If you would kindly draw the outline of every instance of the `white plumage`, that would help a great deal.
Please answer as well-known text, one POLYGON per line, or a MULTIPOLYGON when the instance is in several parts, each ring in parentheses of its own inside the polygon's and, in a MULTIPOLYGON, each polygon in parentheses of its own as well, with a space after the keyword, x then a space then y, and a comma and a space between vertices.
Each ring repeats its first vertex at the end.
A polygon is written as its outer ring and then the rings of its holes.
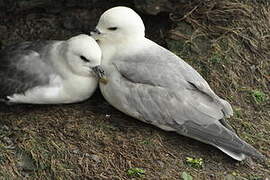
POLYGON ((97 79, 91 68, 100 65, 101 57, 101 51, 97 43, 92 37, 83 34, 71 38, 65 41, 46 41, 24 42, 10 46, 0 52, 0 96, 1 100, 10 103, 52 104, 72 103, 82 101, 90 97, 97 87, 97 79))
POLYGON ((100 88, 103 95, 110 104, 121 111, 131 116, 147 123, 152 124, 166 131, 174 131, 178 133, 214 146, 238 161, 245 159, 248 155, 258 158, 264 158, 264 156, 251 146, 238 137, 224 119, 234 114, 230 104, 216 95, 198 72, 180 58, 169 51, 150 40, 144 37, 144 25, 142 19, 132 9, 125 7, 115 7, 104 12, 100 18, 95 30, 92 34, 94 38, 98 40, 100 46, 103 54, 101 63, 108 80, 107 84, 100 83, 100 88))

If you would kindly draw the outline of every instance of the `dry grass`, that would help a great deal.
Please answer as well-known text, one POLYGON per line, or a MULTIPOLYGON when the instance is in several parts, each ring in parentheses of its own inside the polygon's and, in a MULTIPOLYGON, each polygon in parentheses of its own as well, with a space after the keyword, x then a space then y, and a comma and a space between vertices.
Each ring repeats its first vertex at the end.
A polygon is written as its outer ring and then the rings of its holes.
MULTIPOLYGON (((223 179, 230 174, 234 177, 239 176, 249 179, 262 179, 270 176, 270 162, 262 163, 238 163, 211 146, 172 133, 168 133, 130 118, 119 112, 107 104, 98 92, 91 99, 83 103, 70 105, 48 106, 21 105, 8 107, 0 105, 0 179, 131 179, 127 172, 131 168, 139 168, 145 170, 145 175, 140 179, 180 179, 183 172, 190 174, 195 179, 223 179), (203 164, 202 168, 191 167, 186 161, 187 156, 197 159, 202 158, 203 164)), ((173 26, 168 34, 166 39, 169 48, 195 67, 203 75, 218 94, 231 102, 234 108, 235 114, 230 121, 240 136, 254 146, 269 158, 270 136, 269 72, 270 72, 269 50, 270 26, 270 8, 269 4, 231 0, 226 1, 192 1, 187 4, 180 4, 171 16, 173 26), (256 97, 261 96, 259 92, 265 94, 261 101, 256 101, 256 97)), ((78 33, 79 29, 71 30, 64 29, 61 25, 63 19, 70 14, 53 15, 45 13, 28 12, 22 15, 6 17, 9 24, 0 24, 7 26, 7 35, 0 34, 3 44, 13 43, 21 40, 42 39, 62 39, 78 33)), ((160 29, 154 28, 154 35, 158 34, 160 29)), ((90 13, 85 13, 87 17, 92 17, 90 13)), ((78 9, 71 12, 83 11, 78 9)), ((150 33, 150 38, 155 36, 150 33)))
POLYGON ((182 57, 200 71, 217 93, 233 104, 235 115, 230 121, 237 130, 241 137, 259 149, 260 151, 269 156, 270 139, 269 138, 269 118, 270 106, 269 102, 270 82, 270 60, 269 62, 270 54, 270 7, 268 2, 263 3, 247 2, 236 0, 228 1, 194 1, 190 4, 179 6, 176 12, 182 13, 172 13, 171 18, 175 25, 170 31, 167 40, 169 48, 182 57))

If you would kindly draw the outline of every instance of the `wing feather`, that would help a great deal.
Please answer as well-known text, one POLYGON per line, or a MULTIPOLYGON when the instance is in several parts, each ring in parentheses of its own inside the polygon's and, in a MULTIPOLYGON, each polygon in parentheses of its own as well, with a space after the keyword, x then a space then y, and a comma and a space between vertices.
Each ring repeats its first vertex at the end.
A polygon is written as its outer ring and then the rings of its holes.
POLYGON ((144 52, 137 53, 131 56, 122 58, 120 56, 119 60, 114 62, 114 64, 119 71, 120 71, 121 75, 132 82, 137 83, 145 84, 167 88, 178 92, 191 90, 189 92, 189 100, 196 98, 195 104, 190 104, 194 107, 200 110, 200 112, 206 114, 210 114, 214 116, 220 117, 220 112, 222 112, 225 117, 229 116, 233 114, 232 108, 228 102, 218 97, 213 91, 208 84, 199 73, 184 61, 183 60, 167 50, 155 44, 147 49, 144 49, 144 52), (204 102, 200 104, 197 108, 198 102, 204 102), (209 110, 215 108, 218 110, 209 110))
POLYGON ((151 50, 144 50, 147 52, 123 58, 119 58, 113 62, 117 72, 114 72, 114 78, 110 79, 107 92, 112 93, 109 97, 113 97, 115 103, 111 102, 118 109, 130 115, 147 123, 152 124, 165 130, 175 131, 181 134, 198 140, 215 146, 236 159, 241 160, 245 155, 249 155, 261 158, 264 157, 251 146, 240 139, 236 134, 219 122, 226 116, 226 110, 221 101, 224 101, 230 106, 225 100, 222 100, 212 91, 207 83, 194 69, 179 58, 165 51, 158 52, 154 51, 152 46, 151 50))
POLYGON ((37 86, 46 85, 49 81, 49 76, 54 73, 53 68, 49 61, 47 61, 46 57, 41 57, 49 50, 49 46, 55 42, 53 41, 45 41, 41 42, 24 42, 12 45, 4 49, 0 52, 0 94, 1 98, 11 95, 15 93, 23 93, 27 90, 37 86))

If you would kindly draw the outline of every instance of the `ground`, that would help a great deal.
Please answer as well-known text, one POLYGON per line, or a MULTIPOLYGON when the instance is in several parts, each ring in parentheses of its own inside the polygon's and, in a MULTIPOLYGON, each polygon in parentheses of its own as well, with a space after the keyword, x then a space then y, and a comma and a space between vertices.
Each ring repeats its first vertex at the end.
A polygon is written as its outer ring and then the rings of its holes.
MULTIPOLYGON (((168 48, 184 59, 202 74, 216 93, 227 100, 232 104, 235 114, 229 121, 242 139, 251 144, 268 158, 265 162, 252 161, 242 162, 237 162, 213 147, 173 133, 166 132, 129 117, 118 111, 109 105, 98 91, 88 100, 82 103, 66 105, 18 105, 8 106, 0 104, 0 179, 149 179, 189 179, 190 175, 194 179, 245 179, 254 180, 270 178, 270 106, 269 102, 270 82, 270 62, 270 40, 269 4, 258 1, 252 1, 245 3, 235 0, 228 1, 208 1, 185 3, 175 7, 170 16, 167 12, 162 12, 157 15, 147 15, 139 11, 145 21, 147 37, 168 48)), ((15 7, 10 5, 5 12, 0 10, 0 45, 4 46, 21 41, 40 39, 65 39, 80 33, 88 33, 97 22, 99 16, 104 10, 117 4, 135 7, 128 2, 124 3, 113 1, 102 1, 91 7, 70 5, 63 9, 55 8, 44 8, 37 6, 29 8, 24 4, 19 4, 15 7)))

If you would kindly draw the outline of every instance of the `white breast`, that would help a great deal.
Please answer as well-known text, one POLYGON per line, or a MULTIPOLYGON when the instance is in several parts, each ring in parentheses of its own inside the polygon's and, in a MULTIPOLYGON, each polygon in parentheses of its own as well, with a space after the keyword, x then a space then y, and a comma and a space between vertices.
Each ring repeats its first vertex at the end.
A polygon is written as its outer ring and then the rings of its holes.
POLYGON ((79 102, 85 100, 91 96, 94 92, 97 86, 97 82, 96 78, 92 77, 88 77, 76 76, 67 80, 63 80, 60 76, 55 76, 51 78, 49 85, 43 86, 39 86, 31 89, 22 94, 15 94, 8 97, 11 103, 18 103, 41 104, 57 104, 72 103, 79 102))

